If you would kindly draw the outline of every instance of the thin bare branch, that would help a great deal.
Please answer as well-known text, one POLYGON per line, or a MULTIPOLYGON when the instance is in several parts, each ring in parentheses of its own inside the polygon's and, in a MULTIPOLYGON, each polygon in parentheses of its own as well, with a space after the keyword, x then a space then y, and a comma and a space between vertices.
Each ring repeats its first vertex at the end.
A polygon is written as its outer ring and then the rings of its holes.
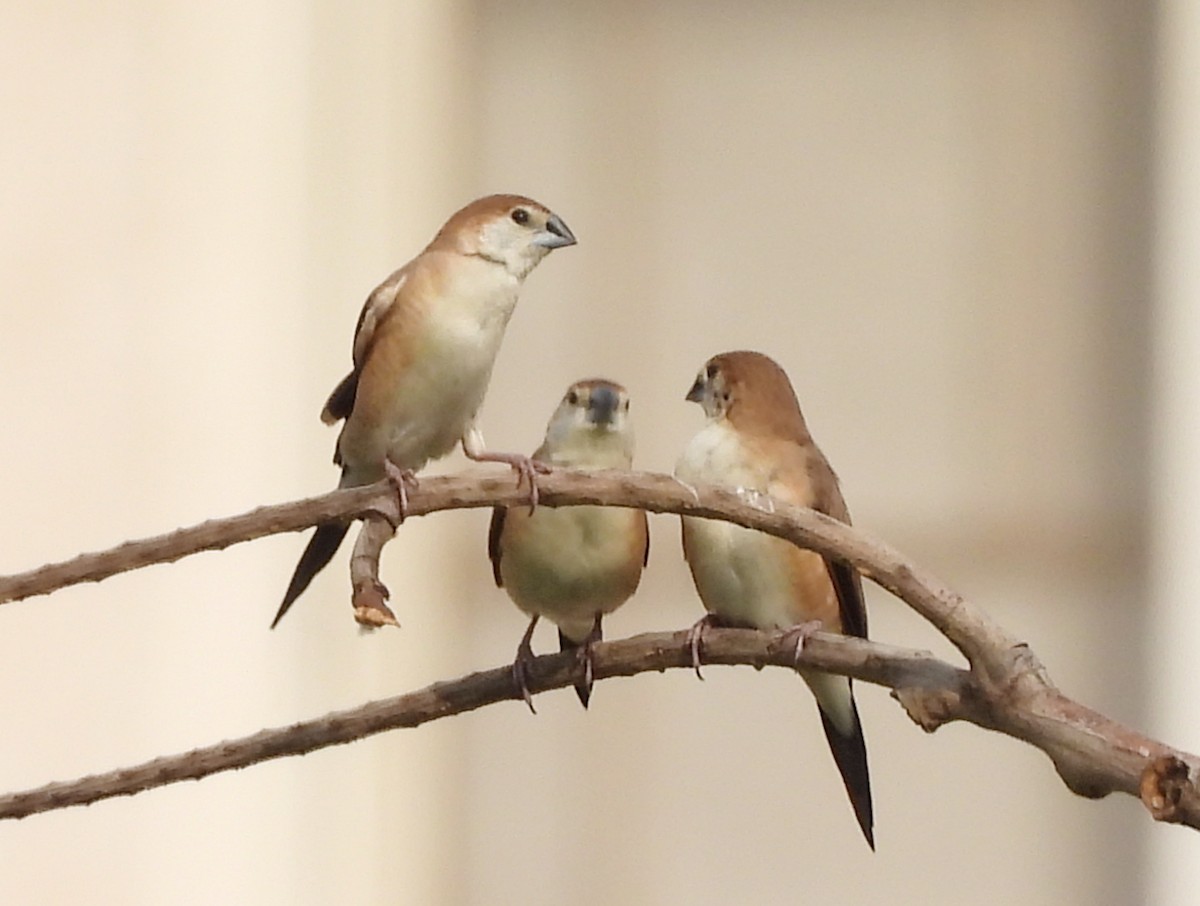
MULTIPOLYGON (((950 720, 966 720, 1025 741, 1047 752, 1070 790, 1093 798, 1117 791, 1141 797, 1154 818, 1200 828, 1200 797, 1195 786, 1200 760, 1136 733, 1067 698, 1053 686, 1035 655, 1023 644, 935 578, 886 545, 814 511, 737 495, 714 487, 690 487, 664 475, 629 472, 556 472, 539 478, 541 505, 601 504, 722 519, 758 529, 847 562, 909 604, 939 630, 965 655, 971 669, 962 670, 923 654, 852 639, 817 635, 804 651, 803 663, 891 687, 912 718, 929 731, 950 720)), ((406 727, 516 696, 509 671, 502 668, 314 721, 102 776, 0 798, 0 816, 16 817, 39 810, 90 801, 342 742, 394 727, 406 727)), ((59 588, 285 531, 296 531, 325 520, 373 515, 356 548, 358 571, 385 610, 386 589, 371 587, 379 552, 398 516, 395 495, 387 483, 265 508, 0 579, 0 603, 53 591, 59 588)), ((409 517, 450 509, 523 503, 523 495, 507 472, 424 478, 408 499, 409 517)), ((596 678, 683 666, 690 662, 684 634, 643 636, 597 647, 596 678)), ((777 636, 725 630, 706 637, 706 656, 714 663, 791 664, 791 653, 779 648, 777 636)), ((539 659, 533 692, 570 683, 573 657, 553 656, 539 659)))
MULTIPOLYGON (((908 602, 939 629, 975 664, 987 664, 990 653, 1018 643, 982 613, 966 611, 959 595, 884 544, 815 511, 768 500, 771 509, 763 508, 760 497, 748 502, 735 493, 711 486, 688 486, 668 476, 643 472, 557 470, 538 479, 543 505, 597 504, 636 507, 659 513, 675 513, 728 520, 783 537, 805 547, 849 561, 869 577, 908 602)), ((201 524, 10 576, 0 578, 0 604, 48 593, 70 585, 104 579, 126 571, 283 532, 302 530, 319 522, 376 513, 394 523, 399 519, 394 491, 386 481, 362 488, 340 490, 300 501, 259 508, 248 513, 201 524)), ((493 472, 424 477, 419 488, 409 492, 408 516, 420 516, 443 510, 513 504, 524 498, 509 474, 493 472)))
MULTIPOLYGON (((341 744, 388 730, 411 727, 506 700, 522 701, 508 666, 481 672, 288 727, 261 731, 251 736, 152 761, 133 767, 0 797, 0 818, 18 818, 40 812, 138 792, 182 780, 194 779, 280 757, 303 754, 327 746, 341 744)), ((953 691, 962 702, 974 701, 969 673, 944 663, 927 653, 819 632, 806 642, 799 662, 815 667, 842 672, 866 681, 912 690, 935 689, 940 696, 953 691)), ((595 646, 595 679, 692 666, 686 632, 648 634, 595 646)), ((784 635, 742 630, 713 629, 705 636, 705 663, 791 666, 795 663, 794 643, 784 635)), ((579 668, 578 658, 572 652, 541 656, 533 662, 529 684, 532 694, 571 685, 579 668)))

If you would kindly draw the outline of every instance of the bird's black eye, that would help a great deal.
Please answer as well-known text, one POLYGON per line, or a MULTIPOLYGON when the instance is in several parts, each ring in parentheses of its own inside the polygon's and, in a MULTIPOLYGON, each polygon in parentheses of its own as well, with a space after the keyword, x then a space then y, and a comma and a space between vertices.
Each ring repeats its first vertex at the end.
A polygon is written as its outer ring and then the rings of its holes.
POLYGON ((511 218, 517 225, 524 225, 529 221, 530 215, 526 209, 522 208, 517 208, 511 213, 511 218))
POLYGON ((624 411, 628 411, 629 410, 630 402, 627 398, 623 403, 623 407, 622 407, 624 411))
POLYGON ((573 406, 578 404, 579 400, 578 393, 574 390, 570 390, 567 395, 566 400, 568 404, 573 406))
POLYGON ((706 369, 706 375, 709 380, 713 379, 718 373, 718 367, 714 364, 709 364, 706 369))

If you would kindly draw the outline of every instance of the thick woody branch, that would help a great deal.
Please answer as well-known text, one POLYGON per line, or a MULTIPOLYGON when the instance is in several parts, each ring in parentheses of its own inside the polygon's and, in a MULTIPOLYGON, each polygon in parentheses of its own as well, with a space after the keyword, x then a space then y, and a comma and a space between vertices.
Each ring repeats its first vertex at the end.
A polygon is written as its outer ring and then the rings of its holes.
MULTIPOLYGON (((690 487, 664 475, 627 472, 584 473, 558 470, 538 479, 542 505, 602 504, 726 520, 773 534, 851 564, 902 599, 942 632, 966 657, 971 670, 964 671, 915 652, 905 652, 862 641, 818 636, 805 650, 804 663, 891 687, 912 718, 929 731, 950 720, 966 720, 1028 742, 1046 752, 1071 790, 1094 798, 1117 790, 1141 797, 1155 818, 1200 828, 1200 797, 1195 786, 1200 760, 1129 730, 1067 698, 1052 685, 1033 652, 954 592, 889 547, 814 511, 711 487, 690 487), (912 672, 914 658, 921 662, 923 681, 912 672), (857 652, 858 662, 838 660, 857 652)), ((387 622, 386 591, 377 579, 378 552, 398 518, 395 495, 386 483, 253 511, 0 579, 0 603, 50 592, 67 585, 98 580, 132 569, 334 519, 368 516, 352 561, 356 615, 364 622, 387 622)), ((345 713, 109 775, 0 799, 0 815, 18 816, 37 809, 15 804, 36 796, 43 808, 89 801, 335 743, 395 727, 411 726, 515 695, 506 671, 490 671, 345 713)), ((407 500, 409 518, 446 509, 522 504, 526 498, 508 473, 425 477, 407 500)), ((665 669, 686 661, 680 636, 643 636, 597 648, 596 677, 665 669)), ((774 637, 751 633, 713 633, 705 650, 710 661, 724 663, 791 663, 769 647, 774 637), (749 648, 720 648, 738 638, 749 648)), ((552 662, 534 691, 568 683, 570 658, 552 662)))

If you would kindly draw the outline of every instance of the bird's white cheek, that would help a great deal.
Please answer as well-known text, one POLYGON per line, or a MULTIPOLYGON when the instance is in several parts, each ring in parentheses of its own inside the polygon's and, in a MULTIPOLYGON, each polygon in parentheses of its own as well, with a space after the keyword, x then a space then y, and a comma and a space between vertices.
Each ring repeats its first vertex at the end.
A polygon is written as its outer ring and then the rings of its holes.
POLYGON ((508 263, 509 272, 522 279, 528 275, 542 260, 550 250, 544 247, 530 243, 520 248, 508 263))
POLYGON ((484 228, 481 237, 481 245, 486 256, 495 261, 502 262, 505 270, 517 280, 523 280, 550 250, 531 241, 532 237, 524 232, 515 232, 506 221, 498 221, 484 228))

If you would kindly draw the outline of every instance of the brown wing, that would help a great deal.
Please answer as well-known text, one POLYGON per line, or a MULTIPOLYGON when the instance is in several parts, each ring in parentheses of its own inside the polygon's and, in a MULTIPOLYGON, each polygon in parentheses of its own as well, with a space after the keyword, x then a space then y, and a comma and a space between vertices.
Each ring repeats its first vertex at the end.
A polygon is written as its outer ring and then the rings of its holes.
POLYGON ((339 382, 325 403, 321 416, 323 422, 331 425, 340 420, 348 418, 353 409, 356 396, 359 377, 359 371, 355 369, 339 382))
MULTIPOLYGON (((501 568, 502 551, 501 538, 506 522, 507 508, 497 506, 493 511, 489 527, 488 548, 488 556, 492 563, 493 575, 497 587, 503 587, 501 568)), ((543 462, 550 462, 550 457, 544 443, 532 455, 533 459, 543 462)), ((520 529, 518 525, 514 530, 520 529)))
POLYGON ((356 325, 352 352, 356 371, 361 369, 375 340, 378 328, 392 310, 392 306, 398 293, 410 277, 410 271, 414 266, 414 262, 410 262, 394 272, 370 294, 363 307, 356 325))
MULTIPOLYGON (((851 521, 836 475, 820 450, 806 433, 799 439, 775 439, 763 441, 762 458, 775 464, 777 474, 768 489, 772 495, 793 504, 807 506, 848 525, 851 521)), ((835 592, 842 634, 867 638, 867 617, 861 577, 854 568, 842 561, 823 558, 828 576, 835 592)))
MULTIPOLYGON (((868 622, 861 576, 856 569, 843 561, 826 558, 826 565, 838 600, 843 634, 867 639, 868 631, 868 622)), ((809 471, 814 491, 813 508, 847 525, 851 524, 849 513, 841 493, 837 477, 821 453, 813 447, 815 455, 810 458, 809 471)))
POLYGON ((504 526, 507 510, 503 507, 495 507, 493 511, 489 526, 488 543, 488 555, 492 565, 493 576, 497 587, 504 587, 500 568, 501 564, 502 551, 500 541, 504 526))
POLYGON ((844 634, 867 639, 867 618, 861 578, 856 570, 842 562, 826 559, 826 564, 838 599, 844 634))
POLYGON ((354 369, 335 388, 327 400, 321 414, 322 422, 331 425, 350 416, 356 399, 359 377, 362 367, 375 340, 378 328, 390 310, 399 289, 407 279, 408 264, 392 274, 369 295, 361 310, 356 324, 352 350, 354 369))

